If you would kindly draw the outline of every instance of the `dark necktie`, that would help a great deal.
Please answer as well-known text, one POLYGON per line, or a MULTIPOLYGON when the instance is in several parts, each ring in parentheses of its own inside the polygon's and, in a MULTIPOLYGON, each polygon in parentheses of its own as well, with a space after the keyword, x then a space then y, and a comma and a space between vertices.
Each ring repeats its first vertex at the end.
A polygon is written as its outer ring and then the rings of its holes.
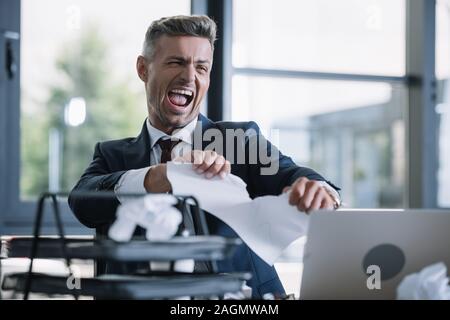
POLYGON ((173 148, 181 141, 179 140, 173 140, 169 139, 163 140, 162 138, 158 140, 157 144, 160 146, 161 150, 161 156, 160 163, 166 163, 171 160, 171 155, 173 148))
MULTIPOLYGON (((164 140, 160 138, 157 143, 161 149, 161 157, 160 164, 166 163, 171 160, 171 154, 173 149, 181 140, 174 140, 168 139, 164 140)), ((187 210, 183 210, 183 226, 185 230, 188 230, 190 235, 196 235, 193 219, 190 211, 191 207, 188 207, 187 210)), ((210 268, 207 262, 201 261, 195 261, 194 270, 196 272, 211 272, 210 268)))

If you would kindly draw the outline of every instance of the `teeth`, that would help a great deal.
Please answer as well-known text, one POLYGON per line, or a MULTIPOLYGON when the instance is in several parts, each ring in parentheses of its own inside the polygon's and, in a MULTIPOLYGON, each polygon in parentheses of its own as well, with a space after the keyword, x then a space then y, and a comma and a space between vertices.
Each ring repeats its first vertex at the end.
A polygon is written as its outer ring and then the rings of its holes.
POLYGON ((171 92, 179 94, 187 95, 188 96, 192 96, 193 92, 191 91, 178 89, 175 89, 171 90, 171 92))

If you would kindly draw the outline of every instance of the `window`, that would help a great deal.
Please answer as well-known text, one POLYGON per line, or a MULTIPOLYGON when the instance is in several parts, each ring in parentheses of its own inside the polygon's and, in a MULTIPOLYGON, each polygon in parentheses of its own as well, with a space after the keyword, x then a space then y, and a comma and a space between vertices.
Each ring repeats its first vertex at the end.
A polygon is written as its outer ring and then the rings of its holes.
POLYGON ((268 136, 273 129, 277 134, 274 142, 282 152, 292 157, 299 165, 312 167, 342 188, 342 199, 348 207, 372 208, 379 207, 404 207, 405 141, 404 116, 407 93, 404 83, 405 67, 405 2, 400 0, 373 0, 369 1, 345 0, 294 1, 294 0, 233 1, 233 65, 231 119, 240 121, 255 120, 268 136))
POLYGON ((438 93, 436 111, 438 115, 439 130, 438 134, 439 142, 439 159, 438 182, 438 206, 445 207, 450 207, 450 114, 450 0, 438 0, 436 4, 436 74, 438 82, 438 93))
POLYGON ((22 199, 35 198, 42 190, 66 191, 71 189, 91 160, 94 142, 137 135, 146 115, 146 105, 143 85, 137 77, 135 70, 135 60, 141 50, 145 32, 151 21, 166 15, 190 14, 190 0, 178 0, 167 2, 158 2, 139 0, 122 1, 55 0, 22 0, 21 11, 21 156, 20 195, 22 199))
POLYGON ((403 0, 341 0, 337 1, 329 0, 247 0, 233 2, 233 63, 235 67, 246 67, 328 72, 389 75, 402 76, 405 72, 405 4, 403 0))

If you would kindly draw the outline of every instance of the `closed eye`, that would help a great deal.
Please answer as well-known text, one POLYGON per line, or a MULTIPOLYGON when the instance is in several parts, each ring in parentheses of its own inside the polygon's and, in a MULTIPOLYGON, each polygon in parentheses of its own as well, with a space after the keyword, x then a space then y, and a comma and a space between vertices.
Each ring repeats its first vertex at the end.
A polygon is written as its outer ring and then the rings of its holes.
POLYGON ((166 64, 171 65, 182 65, 182 61, 170 61, 166 64))
POLYGON ((201 70, 203 72, 207 72, 208 71, 208 67, 204 65, 199 65, 197 68, 201 70))

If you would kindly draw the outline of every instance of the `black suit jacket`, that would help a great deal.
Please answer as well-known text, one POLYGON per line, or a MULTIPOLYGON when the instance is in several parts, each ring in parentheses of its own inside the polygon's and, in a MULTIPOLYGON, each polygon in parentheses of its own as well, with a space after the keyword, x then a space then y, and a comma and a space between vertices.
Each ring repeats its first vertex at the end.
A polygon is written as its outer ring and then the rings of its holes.
MULTIPOLYGON (((95 199, 78 196, 74 196, 73 191, 93 192, 100 191, 112 191, 122 175, 128 170, 146 167, 150 165, 150 142, 145 122, 139 137, 97 143, 92 161, 74 188, 69 198, 69 205, 79 221, 88 227, 96 228, 99 233, 105 235, 109 227, 115 219, 115 212, 119 203, 117 199, 99 198, 95 199)), ((214 122, 199 114, 200 125, 195 128, 203 133, 210 128, 222 133, 222 137, 226 137, 227 129, 240 129, 245 132, 244 139, 233 145, 233 157, 230 158, 225 142, 223 152, 227 159, 232 162, 231 173, 240 177, 247 185, 247 189, 251 198, 267 195, 279 195, 285 186, 290 186, 298 177, 306 177, 312 180, 326 181, 323 177, 309 168, 297 166, 290 158, 280 153, 270 153, 272 146, 260 133, 259 127, 253 122, 214 122), (249 153, 250 145, 258 144, 270 156, 272 161, 278 162, 279 169, 275 175, 261 175, 261 169, 272 165, 259 157, 260 152, 255 162, 249 153), (237 157, 241 150, 245 155, 245 163, 236 163, 237 157)), ((284 291, 274 268, 268 265, 243 243, 238 249, 233 259, 219 262, 219 270, 223 272, 240 271, 252 271, 253 277, 249 284, 252 288, 254 298, 261 298, 263 294, 268 292, 282 294, 284 291)), ((210 233, 230 237, 237 237, 236 233, 222 221, 207 213, 207 220, 210 233)), ((194 145, 194 149, 206 150, 212 141, 202 140, 199 145, 194 145)), ((334 185, 328 182, 332 186, 339 191, 334 185)))

